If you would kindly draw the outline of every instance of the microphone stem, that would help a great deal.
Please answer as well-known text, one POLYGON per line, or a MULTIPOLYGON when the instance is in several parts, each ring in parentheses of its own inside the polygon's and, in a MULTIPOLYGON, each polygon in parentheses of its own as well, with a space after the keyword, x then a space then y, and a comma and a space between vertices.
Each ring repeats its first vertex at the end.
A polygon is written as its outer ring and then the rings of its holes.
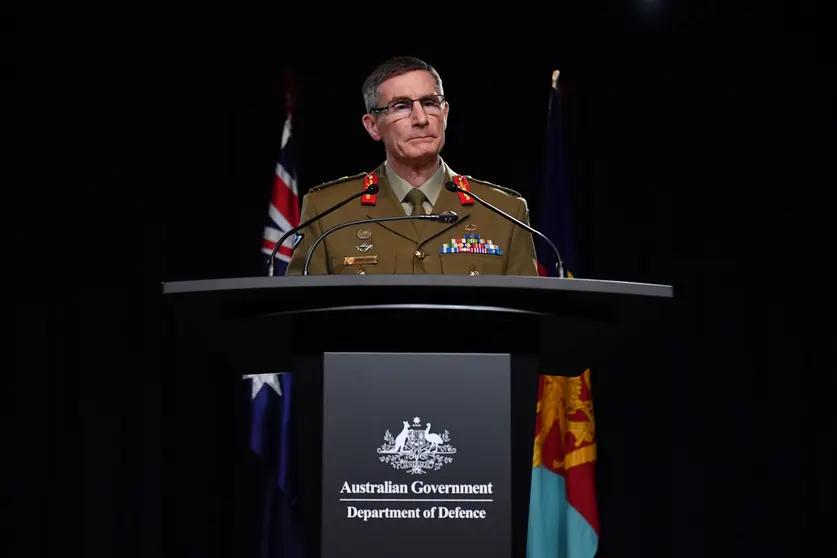
POLYGON ((272 277, 274 273, 275 256, 279 248, 290 235, 296 233, 314 222, 329 214, 351 201, 365 194, 366 190, 362 190, 346 199, 340 203, 317 215, 305 222, 291 229, 284 234, 275 245, 270 255, 268 270, 268 276, 272 277))

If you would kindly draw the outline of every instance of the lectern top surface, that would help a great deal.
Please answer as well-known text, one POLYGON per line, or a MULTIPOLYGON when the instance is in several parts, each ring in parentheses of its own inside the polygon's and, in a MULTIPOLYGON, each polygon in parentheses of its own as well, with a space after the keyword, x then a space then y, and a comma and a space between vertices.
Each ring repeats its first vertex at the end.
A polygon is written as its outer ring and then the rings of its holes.
POLYGON ((171 294, 214 291, 254 290, 262 289, 283 289, 354 288, 361 289, 368 288, 429 287, 443 289, 466 289, 476 287, 482 288, 533 291, 566 291, 668 298, 673 297, 673 288, 669 285, 575 278, 570 279, 518 276, 481 275, 477 276, 443 275, 409 275, 405 274, 371 275, 327 275, 229 278, 168 282, 163 284, 163 294, 171 294))
POLYGON ((404 331, 438 331, 433 350, 444 352, 479 351, 516 353, 537 351, 543 366, 557 374, 577 375, 617 344, 612 340, 650 330, 644 325, 657 319, 670 305, 672 286, 612 281, 509 276, 423 275, 365 275, 252 277, 175 282, 163 284, 163 297, 169 331, 203 331, 207 338, 206 346, 235 344, 236 360, 256 359, 242 366, 246 369, 278 368, 276 358, 306 351, 320 352, 327 343, 331 350, 356 351, 360 346, 370 350, 403 352, 404 331), (265 354, 272 359, 269 364, 258 360, 265 354))

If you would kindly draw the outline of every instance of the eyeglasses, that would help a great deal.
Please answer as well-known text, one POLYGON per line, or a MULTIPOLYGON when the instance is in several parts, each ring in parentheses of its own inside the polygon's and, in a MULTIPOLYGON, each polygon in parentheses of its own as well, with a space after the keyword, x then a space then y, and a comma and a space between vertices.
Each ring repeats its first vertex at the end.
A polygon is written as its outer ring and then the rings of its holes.
POLYGON ((407 99, 401 98, 392 100, 383 107, 373 107, 370 112, 379 113, 385 112, 397 118, 402 118, 411 115, 415 102, 420 102, 426 113, 433 115, 441 114, 443 108, 446 101, 445 96, 432 94, 416 99, 407 99))

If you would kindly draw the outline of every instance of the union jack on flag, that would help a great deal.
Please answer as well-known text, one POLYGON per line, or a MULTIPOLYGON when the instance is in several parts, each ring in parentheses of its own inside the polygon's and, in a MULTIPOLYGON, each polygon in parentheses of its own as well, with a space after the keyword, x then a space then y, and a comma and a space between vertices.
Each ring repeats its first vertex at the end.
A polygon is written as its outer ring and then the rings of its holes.
MULTIPOLYGON (((276 167, 272 193, 268 211, 268 224, 264 227, 262 252, 265 256, 265 264, 269 265, 269 257, 274 247, 283 234, 292 228, 298 226, 300 221, 300 208, 296 173, 293 162, 292 149, 292 109, 293 105, 292 94, 286 94, 287 114, 282 133, 280 157, 276 167)), ((294 236, 288 237, 277 252, 274 265, 274 276, 283 275, 292 255, 294 236)))

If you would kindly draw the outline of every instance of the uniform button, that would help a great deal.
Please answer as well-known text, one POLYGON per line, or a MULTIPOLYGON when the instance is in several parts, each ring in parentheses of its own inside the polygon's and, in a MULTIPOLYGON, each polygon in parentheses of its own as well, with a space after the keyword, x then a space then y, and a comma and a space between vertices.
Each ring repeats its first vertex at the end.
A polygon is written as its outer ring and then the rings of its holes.
POLYGON ((420 260, 421 260, 425 259, 426 255, 426 253, 421 249, 419 249, 415 251, 415 257, 420 260))
POLYGON ((479 275, 479 271, 473 270, 474 271, 470 271, 469 274, 471 276, 479 275))

